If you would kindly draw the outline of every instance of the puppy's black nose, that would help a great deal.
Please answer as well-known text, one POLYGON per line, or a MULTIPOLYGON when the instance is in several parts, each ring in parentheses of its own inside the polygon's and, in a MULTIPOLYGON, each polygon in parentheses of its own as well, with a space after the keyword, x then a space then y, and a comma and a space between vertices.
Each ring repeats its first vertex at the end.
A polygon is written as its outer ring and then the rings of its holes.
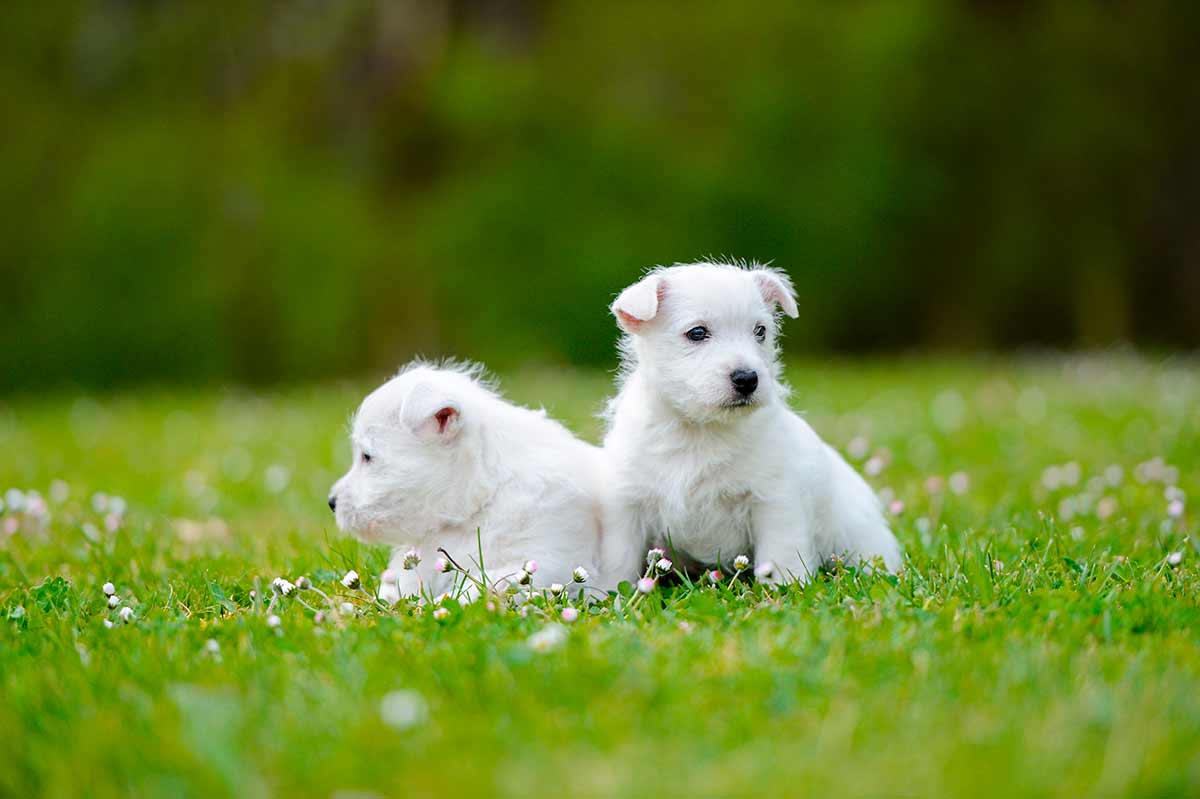
POLYGON ((730 378, 736 392, 744 397, 749 397, 756 390, 758 383, 758 376, 756 371, 748 369, 738 369, 731 373, 730 378))
POLYGON ((336 511, 337 500, 335 495, 331 495, 328 499, 328 505, 331 511, 336 511))

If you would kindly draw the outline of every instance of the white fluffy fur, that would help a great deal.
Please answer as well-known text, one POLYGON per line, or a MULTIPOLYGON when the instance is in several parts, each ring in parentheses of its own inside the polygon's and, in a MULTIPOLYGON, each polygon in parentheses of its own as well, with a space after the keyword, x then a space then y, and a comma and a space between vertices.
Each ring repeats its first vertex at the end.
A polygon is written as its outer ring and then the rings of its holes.
POLYGON ((795 318, 797 311, 791 282, 782 271, 751 265, 700 263, 656 269, 621 294, 611 307, 623 331, 623 373, 618 395, 610 402, 605 450, 614 473, 604 558, 612 570, 628 576, 636 572, 648 545, 671 546, 678 561, 692 565, 728 564, 737 555, 752 552, 760 580, 771 582, 806 581, 822 563, 839 556, 854 561, 880 558, 891 571, 902 566, 901 550, 886 523, 876 495, 853 468, 788 407, 778 361, 776 304, 795 318), (748 399, 733 390, 732 371, 752 368, 759 377, 758 387, 748 399), (706 327, 711 337, 696 343, 684 335, 697 326, 706 327))
POLYGON ((434 570, 438 547, 446 550, 458 564, 478 577, 480 544, 488 582, 517 573, 528 559, 538 560, 537 585, 570 584, 573 569, 581 565, 592 574, 594 587, 608 588, 598 566, 602 514, 603 460, 598 449, 579 440, 543 412, 518 407, 502 399, 494 389, 480 380, 478 368, 417 363, 408 367, 365 398, 352 423, 353 466, 332 488, 338 526, 369 542, 383 542, 396 548, 391 566, 400 576, 400 595, 436 595, 453 590, 455 576, 434 570), (415 570, 402 570, 403 552, 416 548, 423 560, 415 570))

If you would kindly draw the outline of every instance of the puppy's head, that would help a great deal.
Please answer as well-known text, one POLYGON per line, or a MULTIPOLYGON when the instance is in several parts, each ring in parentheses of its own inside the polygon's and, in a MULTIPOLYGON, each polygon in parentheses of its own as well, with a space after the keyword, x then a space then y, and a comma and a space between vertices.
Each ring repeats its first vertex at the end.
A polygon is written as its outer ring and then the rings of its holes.
POLYGON ((702 263, 659 268, 622 292, 610 308, 628 337, 625 344, 626 356, 634 359, 639 373, 669 405, 690 421, 701 423, 730 418, 776 401, 783 391, 777 381, 777 307, 794 319, 798 314, 791 281, 781 270, 702 263))
POLYGON ((328 501, 340 528, 365 540, 400 544, 440 522, 449 511, 466 506, 470 487, 466 480, 474 431, 467 406, 471 406, 472 376, 459 372, 443 370, 421 365, 402 372, 366 397, 353 418, 351 436, 353 462, 348 472, 333 485, 328 501))

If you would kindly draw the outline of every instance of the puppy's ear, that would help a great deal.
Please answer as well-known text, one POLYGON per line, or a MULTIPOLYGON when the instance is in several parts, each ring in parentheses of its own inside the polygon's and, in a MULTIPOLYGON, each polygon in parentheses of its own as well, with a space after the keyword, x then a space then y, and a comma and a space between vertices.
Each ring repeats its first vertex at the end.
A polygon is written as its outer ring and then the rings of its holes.
POLYGON ((639 332, 644 324, 655 318, 665 294, 665 281, 659 276, 651 275, 626 288, 613 303, 610 308, 622 329, 631 334, 639 332))
POLYGON ((795 291, 791 280, 783 270, 766 268, 754 269, 751 274, 759 288, 764 301, 771 306, 778 304, 787 315, 792 318, 798 318, 798 310, 795 298, 795 291))
POLYGON ((461 429, 461 407, 459 402, 437 388, 427 383, 417 383, 404 400, 400 413, 401 421, 420 437, 440 440, 448 442, 454 439, 461 429))

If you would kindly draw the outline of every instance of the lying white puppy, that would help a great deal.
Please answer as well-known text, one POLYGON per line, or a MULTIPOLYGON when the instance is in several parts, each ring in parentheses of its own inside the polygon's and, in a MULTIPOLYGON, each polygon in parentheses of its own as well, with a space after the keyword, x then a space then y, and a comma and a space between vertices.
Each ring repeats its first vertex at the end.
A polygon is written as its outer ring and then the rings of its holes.
POLYGON ((865 481, 786 404, 787 387, 779 381, 776 305, 794 319, 798 314, 791 282, 781 270, 701 263, 656 269, 621 293, 611 308, 625 334, 622 343, 623 375, 618 393, 608 408, 609 428, 604 446, 615 473, 604 558, 611 568, 629 575, 639 570, 647 545, 673 548, 677 563, 694 566, 730 563, 737 555, 753 553, 757 578, 767 582, 806 581, 825 561, 841 556, 852 562, 880 557, 890 571, 902 566, 901 552, 884 519, 877 497, 865 481))
POLYGON ((389 568, 398 576, 398 591, 384 584, 383 595, 436 596, 467 584, 462 596, 469 600, 478 596, 477 587, 453 573, 439 570, 440 547, 461 567, 480 580, 480 554, 488 584, 520 574, 526 561, 537 560, 536 585, 571 584, 577 567, 593 576, 592 587, 609 588, 598 569, 602 511, 603 462, 599 449, 578 440, 544 413, 511 405, 480 380, 480 368, 413 363, 368 396, 357 411, 352 426, 353 466, 333 487, 328 501, 340 528, 368 541, 386 543, 396 548, 389 568), (420 562, 415 568, 404 568, 408 549, 419 552, 420 562))

